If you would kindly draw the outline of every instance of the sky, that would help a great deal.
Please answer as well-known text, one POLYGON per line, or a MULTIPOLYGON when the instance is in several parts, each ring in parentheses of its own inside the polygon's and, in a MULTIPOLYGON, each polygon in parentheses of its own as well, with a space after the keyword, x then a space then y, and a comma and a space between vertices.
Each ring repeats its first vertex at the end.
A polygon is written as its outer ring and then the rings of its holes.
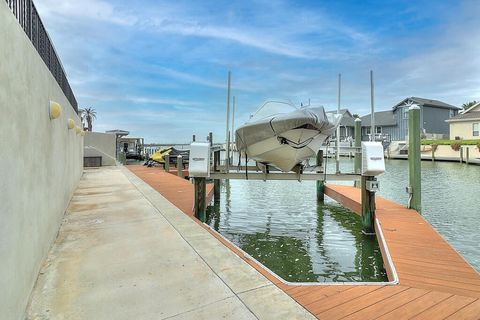
POLYGON ((35 0, 36 7, 61 59, 80 108, 93 107, 98 114, 93 126, 94 132, 115 129, 129 130, 132 136, 143 137, 147 143, 189 143, 194 133, 199 141, 213 131, 214 141, 225 141, 225 136, 228 71, 232 73, 232 94, 236 100, 235 126, 243 124, 264 101, 271 99, 288 100, 297 105, 309 103, 324 106, 326 110, 337 109, 337 76, 342 74, 341 107, 360 115, 368 114, 370 109, 370 70, 374 71, 376 111, 387 110, 405 98, 413 96, 439 100, 459 106, 466 102, 480 99, 480 1, 422 0, 358 1, 354 0, 334 1, 203 1, 49 0, 35 0))

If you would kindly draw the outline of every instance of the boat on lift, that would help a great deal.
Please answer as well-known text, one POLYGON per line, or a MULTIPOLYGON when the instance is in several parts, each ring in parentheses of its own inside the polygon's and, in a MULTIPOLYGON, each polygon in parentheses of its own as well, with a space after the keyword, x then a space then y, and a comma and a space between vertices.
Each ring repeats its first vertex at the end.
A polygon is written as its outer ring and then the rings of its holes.
POLYGON ((323 107, 304 107, 298 108, 291 103, 278 101, 267 101, 252 115, 248 122, 236 130, 236 142, 237 150, 249 159, 253 159, 264 165, 272 165, 286 172, 290 171, 295 168, 301 168, 304 161, 315 156, 327 138, 333 134, 340 122, 342 116, 335 114, 327 114, 323 107))

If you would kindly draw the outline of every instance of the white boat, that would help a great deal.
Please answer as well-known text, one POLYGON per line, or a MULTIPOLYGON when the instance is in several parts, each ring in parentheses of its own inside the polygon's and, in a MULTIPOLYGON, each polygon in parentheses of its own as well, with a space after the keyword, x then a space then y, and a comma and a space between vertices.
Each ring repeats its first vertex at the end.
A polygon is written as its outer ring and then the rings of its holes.
POLYGON ((254 159, 259 163, 272 165, 286 172, 290 171, 305 160, 316 156, 317 153, 326 139, 333 134, 340 122, 341 115, 333 114, 326 114, 323 107, 307 107, 297 108, 291 103, 276 101, 266 101, 257 111, 246 124, 236 129, 236 140, 237 150, 243 154, 249 159, 254 159))

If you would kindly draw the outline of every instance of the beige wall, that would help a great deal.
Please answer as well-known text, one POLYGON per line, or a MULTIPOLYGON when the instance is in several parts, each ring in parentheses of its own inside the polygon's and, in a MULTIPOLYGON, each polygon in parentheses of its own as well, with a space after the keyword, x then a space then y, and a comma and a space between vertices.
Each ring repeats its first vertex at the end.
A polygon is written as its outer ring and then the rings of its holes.
POLYGON ((85 146, 84 153, 84 157, 91 156, 102 156, 102 165, 107 166, 116 165, 116 157, 115 153, 116 149, 116 134, 111 134, 95 132, 86 132, 84 146, 85 146))
POLYGON ((474 121, 450 122, 450 140, 454 140, 457 136, 462 138, 460 139, 480 139, 479 135, 475 137, 473 135, 472 124, 475 123, 480 123, 480 120, 476 120, 474 121))
POLYGON ((22 319, 33 286, 35 282, 40 268, 56 236, 67 206, 82 174, 82 163, 83 137, 67 127, 67 119, 72 118, 79 125, 80 120, 62 92, 60 88, 9 9, 4 1, 0 1, 0 153, 0 315, 0 319, 22 319), (49 120, 49 103, 50 99, 62 105, 62 112, 59 119, 49 120))
MULTIPOLYGON (((436 157, 455 158, 461 159, 460 158, 460 151, 456 151, 452 149, 450 145, 438 145, 435 154, 436 157)), ((463 149, 463 153, 464 159, 466 156, 466 149, 469 149, 469 155, 470 159, 480 158, 480 153, 477 147, 473 145, 462 145, 461 148, 463 149)), ((427 151, 428 150, 431 150, 431 146, 422 146, 422 150, 423 150, 427 150, 425 151, 421 153, 426 155, 431 156, 431 151, 427 151)))

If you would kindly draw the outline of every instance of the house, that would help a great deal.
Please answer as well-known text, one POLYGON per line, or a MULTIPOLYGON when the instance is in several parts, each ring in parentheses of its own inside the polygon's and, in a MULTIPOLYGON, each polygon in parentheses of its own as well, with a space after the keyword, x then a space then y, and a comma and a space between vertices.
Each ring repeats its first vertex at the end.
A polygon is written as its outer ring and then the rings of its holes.
POLYGON ((450 128, 450 140, 469 139, 480 139, 479 130, 480 132, 480 102, 479 102, 457 115, 447 120, 446 121, 450 128))
MULTIPOLYGON (((355 119, 348 109, 340 109, 340 113, 342 117, 340 124, 340 137, 341 141, 346 141, 349 137, 353 138, 354 136, 354 121, 355 119)), ((326 113, 335 114, 337 113, 336 109, 331 111, 327 111, 326 113)), ((336 131, 332 136, 332 138, 336 138, 336 131)))
MULTIPOLYGON (((391 141, 391 137, 395 134, 397 129, 396 122, 394 117, 394 113, 391 109, 386 111, 380 111, 374 113, 375 129, 375 135, 376 139, 391 141)), ((361 117, 362 123, 362 140, 369 140, 371 132, 371 114, 361 117)))
MULTIPOLYGON (((449 136, 449 126, 445 121, 457 115, 461 108, 436 100, 427 99, 416 97, 410 97, 403 100, 394 106, 391 111, 375 112, 375 127, 380 127, 375 129, 377 135, 388 136, 389 140, 394 141, 405 141, 408 135, 408 110, 411 104, 417 104, 420 108, 420 118, 421 130, 424 136, 428 138, 440 138, 449 136)), ((362 136, 367 138, 370 133, 370 115, 362 117, 362 136)))

